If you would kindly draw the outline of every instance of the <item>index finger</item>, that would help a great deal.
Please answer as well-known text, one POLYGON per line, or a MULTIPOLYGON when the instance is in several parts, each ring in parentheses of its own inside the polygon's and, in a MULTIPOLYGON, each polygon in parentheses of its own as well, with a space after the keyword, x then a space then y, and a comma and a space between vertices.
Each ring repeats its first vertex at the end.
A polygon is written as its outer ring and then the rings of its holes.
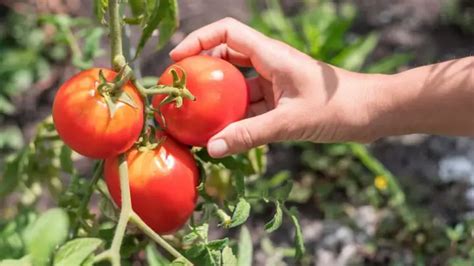
POLYGON ((234 50, 248 57, 252 60, 260 46, 255 44, 267 39, 263 34, 232 18, 226 18, 213 23, 212 23, 197 30, 188 35, 177 47, 170 52, 170 56, 174 61, 178 61, 186 57, 199 54, 202 51, 210 49, 224 43, 234 50))

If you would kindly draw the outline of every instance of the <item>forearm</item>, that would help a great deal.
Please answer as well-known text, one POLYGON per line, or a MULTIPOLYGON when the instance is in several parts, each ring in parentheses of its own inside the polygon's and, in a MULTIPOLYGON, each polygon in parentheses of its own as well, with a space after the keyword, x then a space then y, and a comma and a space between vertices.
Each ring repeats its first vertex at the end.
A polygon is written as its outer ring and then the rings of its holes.
POLYGON ((446 135, 474 136, 474 56, 417 68, 393 75, 385 76, 375 83, 373 100, 369 105, 373 114, 372 126, 376 138, 385 136, 415 133, 422 133, 446 135))

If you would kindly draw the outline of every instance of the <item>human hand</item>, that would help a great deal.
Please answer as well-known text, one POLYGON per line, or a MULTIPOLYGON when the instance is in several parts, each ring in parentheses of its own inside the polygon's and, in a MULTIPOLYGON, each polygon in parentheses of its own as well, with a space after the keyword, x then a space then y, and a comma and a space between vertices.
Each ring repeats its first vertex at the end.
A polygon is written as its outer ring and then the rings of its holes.
POLYGON ((247 80, 250 92, 251 103, 248 118, 231 124, 211 138, 208 143, 208 150, 211 156, 220 157, 244 151, 257 146, 273 142, 292 140, 307 140, 317 142, 328 142, 354 140, 367 141, 374 139, 372 133, 367 127, 371 120, 369 96, 373 93, 371 89, 376 82, 371 76, 350 72, 319 62, 283 43, 269 38, 232 18, 227 18, 206 26, 191 33, 169 54, 175 61, 207 51, 211 55, 220 57, 236 65, 254 68, 259 75, 247 80))

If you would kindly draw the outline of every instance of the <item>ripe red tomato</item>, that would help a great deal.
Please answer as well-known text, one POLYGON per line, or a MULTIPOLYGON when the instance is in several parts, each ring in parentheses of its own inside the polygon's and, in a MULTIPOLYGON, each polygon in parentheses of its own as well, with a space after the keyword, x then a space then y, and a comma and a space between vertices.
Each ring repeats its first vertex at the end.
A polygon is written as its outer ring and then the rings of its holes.
MULTIPOLYGON (((136 106, 134 107, 122 102, 116 102, 117 109, 112 118, 110 116, 109 109, 102 95, 98 92, 97 87, 99 83, 99 68, 94 68, 83 71, 74 76, 61 86, 55 97, 53 108, 53 120, 59 135, 65 143, 75 151, 87 157, 104 159, 126 151, 131 147, 139 136, 143 125, 143 102, 135 87, 130 82, 123 86, 123 91, 127 93, 133 100, 136 106)), ((108 81, 112 81, 117 74, 111 70, 102 69, 104 75, 108 81)))
MULTIPOLYGON (((128 169, 132 208, 143 220, 150 227, 159 234, 169 234, 181 228, 192 214, 196 204, 199 173, 194 159, 188 148, 167 137, 156 149, 141 151, 134 148, 127 152, 126 159, 128 163, 128 169)), ((117 156, 105 160, 105 180, 111 195, 116 204, 121 206, 120 186, 117 156)))
MULTIPOLYGON (((165 131, 177 140, 185 144, 204 147, 210 138, 231 123, 239 120, 245 117, 248 105, 248 89, 244 78, 240 71, 227 61, 218 58, 207 56, 200 55, 187 58, 168 67, 160 78, 159 84, 168 85, 173 85, 173 78, 169 70, 175 68, 178 74, 182 74, 182 69, 186 74, 186 86, 196 98, 196 101, 184 100, 184 105, 178 108, 173 104, 165 104, 160 108, 165 120, 165 131)), ((153 99, 153 106, 158 109, 160 102, 164 99, 165 95, 156 95, 153 99)), ((154 118, 163 126, 162 120, 157 113, 154 118)))

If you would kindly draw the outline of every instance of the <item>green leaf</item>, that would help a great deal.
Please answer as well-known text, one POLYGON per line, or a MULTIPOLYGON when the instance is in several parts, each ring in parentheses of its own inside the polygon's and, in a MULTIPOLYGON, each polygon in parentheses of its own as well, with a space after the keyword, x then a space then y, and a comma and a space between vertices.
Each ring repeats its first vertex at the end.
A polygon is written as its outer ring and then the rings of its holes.
POLYGON ((232 216, 231 222, 228 226, 228 228, 232 228, 240 225, 244 223, 245 223, 249 216, 251 207, 249 203, 243 198, 240 198, 239 201, 236 206, 232 216))
POLYGON ((21 180, 21 169, 28 160, 28 150, 24 149, 17 154, 13 156, 7 158, 4 172, 2 177, 0 189, 0 199, 11 193, 16 189, 21 180))
MULTIPOLYGON (((33 211, 28 208, 24 208, 14 217, 8 223, 0 222, 0 261, 11 258, 18 258, 24 255, 25 244, 22 238, 22 231, 29 226, 37 219, 37 215, 33 211)), ((9 207, 5 207, 5 211, 9 211, 9 207)))
POLYGON ((159 39, 157 47, 157 49, 159 49, 163 48, 166 43, 168 42, 179 25, 179 13, 178 4, 177 0, 168 0, 170 4, 168 8, 168 11, 166 16, 163 20, 161 24, 159 26, 159 39))
POLYGON ((32 266, 31 260, 30 260, 29 256, 25 256, 25 257, 18 259, 8 259, 0 261, 0 266, 32 266))
POLYGON ((254 174, 251 163, 247 157, 247 156, 240 154, 217 159, 211 157, 208 153, 207 149, 203 148, 199 150, 194 154, 204 162, 208 162, 214 164, 220 164, 229 170, 242 171, 246 175, 254 174))
POLYGON ((189 249, 185 251, 185 255, 190 258, 196 258, 200 256, 205 250, 206 249, 206 245, 201 243, 200 244, 196 244, 194 245, 189 249))
POLYGON ((177 258, 170 264, 168 265, 172 266, 186 266, 188 265, 187 261, 183 258, 179 257, 181 258, 177 258))
POLYGON ((220 266, 221 264, 221 251, 219 250, 215 250, 205 247, 202 253, 193 260, 194 265, 201 265, 220 266))
POLYGON ((367 72, 372 73, 392 73, 396 71, 398 67, 408 64, 411 59, 412 59, 412 55, 408 54, 401 53, 397 54, 394 54, 390 56, 386 57, 371 65, 367 68, 367 72))
POLYGON ((205 242, 207 242, 208 238, 207 239, 209 227, 210 226, 206 223, 199 226, 193 228, 193 230, 183 237, 183 244, 187 244, 189 245, 198 240, 202 240, 205 242))
POLYGON ((248 156, 253 168, 254 168, 255 172, 259 174, 263 174, 265 172, 266 166, 266 157, 265 155, 268 148, 267 146, 261 146, 253 149, 248 152, 248 156))
POLYGON ((144 0, 128 0, 128 2, 129 4, 133 15, 136 16, 142 15, 144 11, 144 7, 146 6, 146 1, 144 0))
POLYGON ((145 251, 146 253, 147 262, 149 266, 165 266, 170 264, 169 260, 167 259, 158 252, 156 248, 154 243, 149 243, 151 244, 148 244, 145 251))
POLYGON ((253 250, 253 245, 250 233, 247 227, 246 226, 242 226, 239 237, 238 250, 238 266, 251 266, 252 264, 253 250))
POLYGON ((280 171, 271 178, 268 182, 270 187, 274 187, 279 186, 290 178, 291 173, 288 171, 280 171))
POLYGON ((284 185, 277 188, 272 192, 273 197, 277 200, 279 201, 283 201, 283 202, 287 200, 293 187, 293 181, 288 179, 284 184, 284 185))
POLYGON ((0 132, 0 149, 10 148, 13 149, 17 150, 23 147, 24 143, 23 139, 23 135, 20 129, 16 126, 8 126, 6 127, 1 129, 0 132))
POLYGON ((138 44, 136 53, 135 58, 140 54, 149 38, 151 37, 153 32, 160 26, 160 30, 163 30, 164 30, 165 39, 169 35, 168 40, 170 36, 171 38, 170 30, 174 31, 174 28, 172 28, 172 20, 177 18, 177 4, 175 0, 161 0, 158 4, 154 4, 154 8, 150 16, 147 20, 138 44), (161 29, 161 25, 164 20, 165 26, 161 29))
POLYGON ((7 114, 12 114, 15 110, 15 106, 4 96, 0 94, 0 113, 7 114))
POLYGON ((145 0, 146 2, 145 9, 146 13, 146 17, 150 17, 152 16, 155 9, 158 5, 160 1, 161 0, 145 0))
POLYGON ((366 37, 358 39, 355 43, 346 48, 332 59, 330 63, 345 69, 349 70, 356 71, 360 70, 366 59, 369 54, 373 51, 376 46, 378 42, 378 38, 377 34, 373 33, 366 37))
POLYGON ((82 61, 85 63, 83 64, 92 65, 93 61, 94 58, 100 56, 103 52, 100 45, 101 43, 101 39, 104 32, 102 28, 98 27, 91 29, 87 31, 87 33, 84 38, 84 43, 82 53, 83 56, 82 61))
POLYGON ((72 174, 74 171, 74 167, 72 157, 72 151, 68 146, 64 145, 61 147, 60 156, 59 154, 61 165, 61 167, 64 172, 72 174))
POLYGON ((292 222, 295 228, 295 234, 294 238, 295 244, 295 250, 296 250, 295 254, 295 258, 300 259, 302 258, 305 252, 305 250, 304 241, 300 224, 299 225, 298 215, 297 211, 295 207, 293 207, 286 213, 289 215, 292 222))
POLYGON ((99 22, 104 24, 106 23, 105 18, 105 14, 107 10, 108 4, 108 0, 94 0, 94 12, 95 16, 99 22))
POLYGON ((273 232, 274 231, 280 227, 282 223, 283 213, 279 201, 275 201, 275 208, 276 208, 274 217, 267 223, 265 225, 265 230, 269 233, 273 232))
POLYGON ((234 186, 238 196, 240 197, 244 197, 245 195, 245 181, 244 174, 240 171, 236 171, 234 178, 233 177, 234 182, 234 186))
POLYGON ((31 256, 34 265, 46 265, 49 261, 49 259, 56 247, 65 241, 67 237, 69 224, 68 217, 65 211, 59 208, 49 210, 40 216, 31 226, 27 228, 23 234, 23 237, 26 244, 26 250, 31 256))
POLYGON ((207 247, 210 249, 218 250, 222 250, 223 248, 229 244, 229 239, 227 238, 223 238, 225 239, 221 239, 210 241, 207 245, 207 247))
MULTIPOLYGON (((206 249, 207 254, 206 254, 205 258, 207 262, 208 263, 202 264, 202 265, 211 265, 220 266, 221 258, 221 251, 216 250, 206 249)), ((197 265, 201 265, 201 264, 199 264, 197 265)))
POLYGON ((97 238, 78 238, 70 241, 60 247, 55 256, 53 266, 59 266, 80 265, 101 245, 103 241, 97 238))
POLYGON ((237 259, 235 255, 233 253, 231 248, 227 246, 223 249, 222 254, 222 265, 225 266, 236 266, 237 264, 237 259))

